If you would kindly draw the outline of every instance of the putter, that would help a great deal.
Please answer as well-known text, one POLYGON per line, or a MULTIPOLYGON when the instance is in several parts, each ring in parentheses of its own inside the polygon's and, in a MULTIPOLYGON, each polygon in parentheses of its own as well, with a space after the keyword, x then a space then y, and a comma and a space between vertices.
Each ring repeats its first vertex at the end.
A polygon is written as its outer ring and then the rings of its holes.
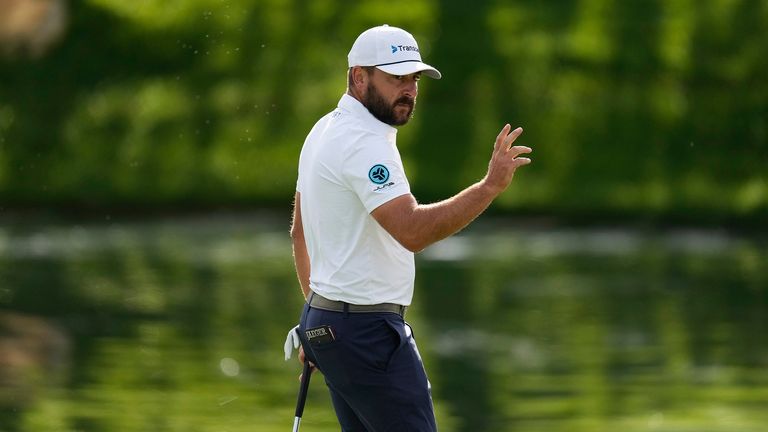
POLYGON ((309 360, 305 359, 298 396, 293 427, 293 432, 298 432, 305 405, 309 384, 312 372, 309 360))

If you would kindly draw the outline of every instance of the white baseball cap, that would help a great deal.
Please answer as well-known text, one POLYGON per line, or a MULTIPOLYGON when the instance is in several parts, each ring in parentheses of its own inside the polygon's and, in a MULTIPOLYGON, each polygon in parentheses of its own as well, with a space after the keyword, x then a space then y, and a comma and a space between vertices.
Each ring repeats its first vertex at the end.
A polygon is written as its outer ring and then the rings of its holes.
POLYGON ((414 37, 406 31, 396 27, 385 25, 371 28, 360 34, 354 43, 348 55, 349 67, 358 66, 374 66, 383 71, 393 75, 406 75, 418 72, 422 72, 431 78, 440 79, 442 74, 433 67, 422 62, 417 43, 414 37))

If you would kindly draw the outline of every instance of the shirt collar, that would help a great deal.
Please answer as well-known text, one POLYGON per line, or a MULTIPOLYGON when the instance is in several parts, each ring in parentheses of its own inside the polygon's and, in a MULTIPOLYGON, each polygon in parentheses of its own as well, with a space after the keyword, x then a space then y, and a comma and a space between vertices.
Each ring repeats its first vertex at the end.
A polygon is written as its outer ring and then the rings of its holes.
POLYGON ((339 108, 349 111, 355 116, 361 119, 369 127, 374 131, 387 135, 393 134, 393 136, 397 133, 397 129, 387 124, 382 122, 373 116, 365 106, 357 99, 345 93, 342 96, 338 104, 339 108))

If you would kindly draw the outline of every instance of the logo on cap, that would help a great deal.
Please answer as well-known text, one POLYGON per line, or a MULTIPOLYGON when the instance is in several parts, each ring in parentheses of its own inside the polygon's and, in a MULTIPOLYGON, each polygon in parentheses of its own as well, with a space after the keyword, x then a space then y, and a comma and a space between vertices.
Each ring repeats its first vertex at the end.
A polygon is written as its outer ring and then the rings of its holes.
POLYGON ((407 45, 400 45, 394 46, 396 45, 391 45, 391 53, 393 54, 397 52, 398 51, 413 51, 418 53, 420 51, 419 50, 417 46, 407 45))
POLYGON ((389 178, 389 171, 384 165, 378 164, 372 167, 369 171, 368 176, 371 181, 376 184, 382 184, 386 182, 389 178))

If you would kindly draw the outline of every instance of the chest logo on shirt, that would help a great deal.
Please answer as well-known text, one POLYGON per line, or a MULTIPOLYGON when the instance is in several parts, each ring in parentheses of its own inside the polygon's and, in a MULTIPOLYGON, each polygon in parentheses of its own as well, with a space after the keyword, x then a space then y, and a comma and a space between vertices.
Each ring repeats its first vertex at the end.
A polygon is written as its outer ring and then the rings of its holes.
POLYGON ((374 183, 379 185, 384 183, 388 180, 390 175, 388 169, 384 165, 378 164, 372 167, 369 171, 368 176, 370 180, 374 183))

